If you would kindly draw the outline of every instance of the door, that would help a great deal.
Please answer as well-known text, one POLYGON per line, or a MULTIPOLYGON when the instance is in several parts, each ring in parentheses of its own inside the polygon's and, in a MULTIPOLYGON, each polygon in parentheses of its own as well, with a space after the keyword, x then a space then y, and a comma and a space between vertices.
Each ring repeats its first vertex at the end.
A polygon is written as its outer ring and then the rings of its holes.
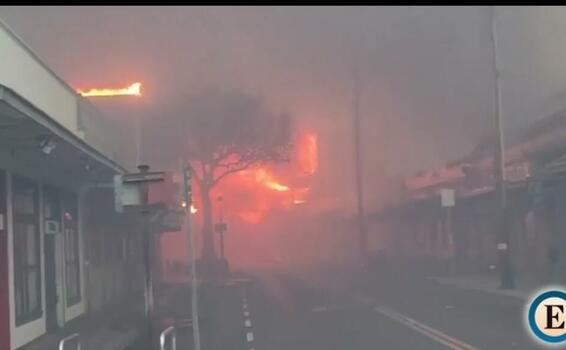
POLYGON ((9 308, 9 293, 8 288, 9 284, 8 269, 8 249, 6 211, 7 198, 6 197, 6 179, 5 172, 0 170, 0 349, 10 349, 10 323, 9 319, 10 315, 9 308))
POLYGON ((59 287, 61 279, 58 267, 57 257, 59 256, 58 242, 60 238, 61 218, 62 218, 60 201, 58 191, 54 188, 46 186, 43 191, 44 199, 44 254, 45 258, 46 316, 46 322, 47 330, 51 331, 59 327, 59 320, 63 317, 59 307, 62 300, 59 287))

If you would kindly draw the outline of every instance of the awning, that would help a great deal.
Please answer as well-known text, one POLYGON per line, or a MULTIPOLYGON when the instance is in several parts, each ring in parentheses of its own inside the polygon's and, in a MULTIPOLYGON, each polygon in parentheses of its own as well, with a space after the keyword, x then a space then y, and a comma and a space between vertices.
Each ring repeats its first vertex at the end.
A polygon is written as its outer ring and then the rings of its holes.
POLYGON ((27 167, 34 171, 43 175, 49 174, 53 177, 63 177, 72 182, 84 181, 85 179, 102 178, 108 179, 113 174, 127 172, 122 166, 105 156, 82 139, 65 128, 52 118, 41 111, 15 92, 0 84, 0 148, 3 152, 2 159, 7 159, 6 153, 11 153, 9 161, 3 163, 17 167, 27 167), (47 155, 41 151, 38 140, 42 137, 48 137, 57 145, 52 153, 47 155))

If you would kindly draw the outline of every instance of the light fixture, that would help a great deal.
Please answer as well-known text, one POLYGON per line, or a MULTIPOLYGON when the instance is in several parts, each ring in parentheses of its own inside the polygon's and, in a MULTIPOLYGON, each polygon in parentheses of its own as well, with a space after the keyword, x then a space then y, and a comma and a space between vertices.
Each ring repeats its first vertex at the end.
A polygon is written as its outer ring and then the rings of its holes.
POLYGON ((47 155, 51 154, 51 152, 55 149, 56 145, 55 141, 54 141, 48 136, 41 136, 39 139, 39 146, 42 152, 47 155))

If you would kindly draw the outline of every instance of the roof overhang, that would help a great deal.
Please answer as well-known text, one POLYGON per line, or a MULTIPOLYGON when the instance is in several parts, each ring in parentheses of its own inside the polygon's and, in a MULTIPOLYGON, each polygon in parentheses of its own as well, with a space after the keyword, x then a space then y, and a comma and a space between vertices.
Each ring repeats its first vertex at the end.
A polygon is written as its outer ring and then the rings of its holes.
POLYGON ((55 120, 36 107, 28 101, 9 88, 0 84, 0 106, 1 108, 10 110, 9 116, 17 119, 22 118, 31 120, 56 136, 66 143, 85 155, 115 172, 120 174, 127 173, 127 170, 122 166, 106 156, 86 142, 80 137, 64 127, 55 120))

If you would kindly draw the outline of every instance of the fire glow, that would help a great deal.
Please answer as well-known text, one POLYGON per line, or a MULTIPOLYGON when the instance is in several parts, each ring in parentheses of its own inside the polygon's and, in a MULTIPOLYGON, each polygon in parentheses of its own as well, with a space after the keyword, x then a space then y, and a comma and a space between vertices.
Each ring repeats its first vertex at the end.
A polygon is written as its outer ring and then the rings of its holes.
POLYGON ((307 175, 311 175, 315 173, 318 169, 318 139, 317 135, 311 132, 307 132, 299 141, 297 151, 297 160, 302 172, 307 175))
POLYGON ((289 191, 289 187, 276 181, 271 173, 265 168, 259 168, 252 170, 256 173, 254 175, 257 182, 270 189, 280 192, 284 192, 289 191))
POLYGON ((112 89, 110 88, 101 88, 103 89, 94 88, 86 91, 80 90, 76 90, 80 95, 84 97, 100 97, 123 96, 141 96, 141 83, 137 82, 125 88, 112 89))
MULTIPOLYGON (((222 196, 225 200, 223 204, 224 215, 235 217, 247 224, 261 224, 272 212, 280 210, 302 210, 305 205, 310 202, 310 188, 309 184, 312 180, 311 176, 318 171, 318 138, 316 133, 302 130, 294 140, 295 147, 291 156, 291 163, 285 164, 261 164, 236 173, 227 177, 221 182, 211 195, 212 199, 222 196)), ((196 189, 195 196, 197 207, 201 208, 200 195, 196 189)), ((201 209, 196 216, 202 213, 201 209)))

